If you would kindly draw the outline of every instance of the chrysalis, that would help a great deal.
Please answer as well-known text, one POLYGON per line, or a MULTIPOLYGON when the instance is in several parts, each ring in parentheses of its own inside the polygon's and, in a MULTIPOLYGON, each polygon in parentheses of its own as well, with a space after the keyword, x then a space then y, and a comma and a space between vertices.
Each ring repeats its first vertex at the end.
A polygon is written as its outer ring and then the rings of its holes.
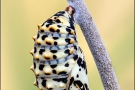
POLYGON ((37 35, 33 37, 34 42, 34 47, 32 51, 30 53, 32 54, 33 58, 33 64, 31 67, 31 69, 34 73, 36 78, 34 84, 35 85, 40 89, 38 90, 89 90, 89 86, 88 81, 86 64, 83 53, 81 49, 78 45, 78 43, 75 28, 75 21, 74 19, 75 11, 71 6, 67 7, 65 11, 62 11, 58 12, 48 19, 43 23, 38 25, 38 30, 37 35))

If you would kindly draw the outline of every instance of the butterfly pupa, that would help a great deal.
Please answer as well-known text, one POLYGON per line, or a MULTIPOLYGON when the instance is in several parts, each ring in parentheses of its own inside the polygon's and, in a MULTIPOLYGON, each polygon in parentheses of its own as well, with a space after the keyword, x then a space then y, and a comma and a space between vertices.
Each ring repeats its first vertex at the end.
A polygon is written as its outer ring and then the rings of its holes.
POLYGON ((75 15, 75 11, 73 7, 69 6, 70 7, 67 7, 65 11, 60 11, 55 14, 41 24, 39 24, 37 25, 38 29, 37 35, 31 38, 34 40, 34 48, 30 51, 30 55, 31 53, 33 57, 33 64, 30 69, 34 72, 36 79, 34 83, 34 85, 38 87, 39 89, 40 90, 89 90, 89 86, 87 72, 86 63, 84 57, 84 55, 81 49, 78 44, 75 27, 75 21, 74 17, 75 15))

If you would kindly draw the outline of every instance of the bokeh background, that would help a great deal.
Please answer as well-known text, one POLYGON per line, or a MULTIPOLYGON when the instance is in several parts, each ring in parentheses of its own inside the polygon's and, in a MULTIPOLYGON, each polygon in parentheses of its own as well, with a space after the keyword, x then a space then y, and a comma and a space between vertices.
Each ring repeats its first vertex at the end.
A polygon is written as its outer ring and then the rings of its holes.
MULTIPOLYGON (((1 6, 2 14, 1 41, 2 45, 1 50, 2 50, 1 69, 2 90, 38 90, 38 88, 33 85, 34 77, 34 73, 28 69, 32 64, 32 56, 28 53, 33 47, 34 41, 30 38, 37 33, 37 25, 43 22, 52 15, 60 10, 64 10, 67 5, 67 0, 2 0, 1 6)), ((134 0, 85 0, 88 7, 93 17, 97 27, 106 46, 108 52, 111 58, 113 66, 115 70, 121 89, 122 90, 134 90, 134 0)), ((90 51, 83 35, 79 27, 80 26, 76 26, 77 33, 80 45, 84 52, 86 58, 88 69, 90 86, 91 90, 104 90, 101 80, 94 61, 90 51)))

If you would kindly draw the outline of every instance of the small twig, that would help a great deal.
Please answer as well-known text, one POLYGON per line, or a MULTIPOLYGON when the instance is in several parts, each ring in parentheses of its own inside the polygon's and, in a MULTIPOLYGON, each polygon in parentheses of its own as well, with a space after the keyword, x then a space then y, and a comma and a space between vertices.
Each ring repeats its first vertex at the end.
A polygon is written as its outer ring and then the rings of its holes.
POLYGON ((68 0, 69 7, 70 6, 71 6, 75 8, 76 14, 76 20, 79 25, 80 26, 85 37, 89 47, 91 51, 95 61, 102 80, 103 86, 104 84, 104 89, 107 90, 120 90, 120 89, 115 73, 111 63, 111 60, 108 54, 104 44, 93 20, 91 15, 88 10, 85 4, 84 0, 68 0))

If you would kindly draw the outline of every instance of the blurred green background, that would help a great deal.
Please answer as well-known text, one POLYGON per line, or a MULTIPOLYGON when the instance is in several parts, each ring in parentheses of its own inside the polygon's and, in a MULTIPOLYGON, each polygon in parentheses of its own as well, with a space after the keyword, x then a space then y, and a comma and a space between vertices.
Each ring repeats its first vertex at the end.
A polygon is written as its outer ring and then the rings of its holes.
MULTIPOLYGON (((1 46, 2 52, 1 66, 2 75, 1 80, 2 78, 2 90, 38 90, 38 88, 33 85, 34 79, 35 78, 33 72, 28 69, 32 64, 32 56, 28 53, 33 47, 34 41, 30 38, 37 33, 37 25, 43 22, 52 15, 60 10, 64 10, 67 5, 67 0, 2 0, 1 7, 2 11, 2 28, 1 35, 2 48, 1 46)), ((134 0, 85 0, 88 7, 92 15, 104 42, 106 46, 108 52, 111 58, 113 66, 115 70, 121 89, 122 90, 134 90, 134 0)), ((90 86, 91 90, 104 90, 103 86, 94 61, 90 51, 89 50, 87 44, 83 35, 78 25, 76 27, 79 43, 85 54, 86 59, 88 68, 90 86)))

